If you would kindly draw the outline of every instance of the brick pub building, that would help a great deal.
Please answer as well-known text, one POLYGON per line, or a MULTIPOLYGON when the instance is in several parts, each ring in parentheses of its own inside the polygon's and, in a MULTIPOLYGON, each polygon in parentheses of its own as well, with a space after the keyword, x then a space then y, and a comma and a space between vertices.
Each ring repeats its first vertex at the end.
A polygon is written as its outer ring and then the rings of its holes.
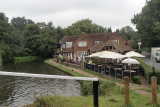
POLYGON ((95 33, 93 34, 85 34, 77 36, 65 36, 61 41, 61 53, 64 57, 73 61, 78 61, 83 60, 81 59, 85 57, 83 56, 91 55, 89 54, 93 53, 105 50, 110 51, 116 52, 123 53, 133 50, 131 47, 131 45, 130 41, 126 40, 120 35, 116 33, 95 33))

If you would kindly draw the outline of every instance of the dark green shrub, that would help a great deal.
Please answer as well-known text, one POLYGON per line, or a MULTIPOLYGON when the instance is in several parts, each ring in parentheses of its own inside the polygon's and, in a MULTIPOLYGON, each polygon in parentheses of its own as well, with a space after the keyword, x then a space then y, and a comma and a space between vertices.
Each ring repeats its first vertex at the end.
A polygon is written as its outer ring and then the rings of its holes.
MULTIPOLYGON (((108 80, 109 81, 100 81, 99 86, 99 95, 103 95, 102 96, 107 94, 108 95, 112 92, 114 91, 118 93, 120 93, 121 89, 120 87, 116 86, 116 84, 115 83, 108 80)), ((84 81, 80 82, 81 84, 81 91, 82 95, 86 96, 89 95, 93 95, 93 82, 89 82, 84 81)))
POLYGON ((80 82, 81 84, 81 92, 83 96, 93 95, 92 94, 92 86, 93 88, 92 82, 86 81, 82 81, 80 82))
POLYGON ((141 84, 141 80, 140 76, 134 76, 132 79, 133 82, 137 84, 141 84))

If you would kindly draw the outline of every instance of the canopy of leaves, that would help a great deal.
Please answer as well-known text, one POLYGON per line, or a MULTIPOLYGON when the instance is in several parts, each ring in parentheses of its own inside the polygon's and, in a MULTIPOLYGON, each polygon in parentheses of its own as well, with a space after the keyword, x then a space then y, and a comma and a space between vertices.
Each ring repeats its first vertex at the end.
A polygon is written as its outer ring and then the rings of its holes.
MULTIPOLYGON (((109 32, 107 31, 109 30, 105 28, 99 25, 93 23, 91 20, 87 19, 83 19, 83 20, 78 21, 72 24, 72 25, 65 29, 65 34, 68 35, 78 35, 88 33, 92 33, 105 32, 109 32)), ((113 30, 109 29, 111 31, 113 30)))
POLYGON ((141 35, 142 42, 144 43, 146 47, 160 46, 160 0, 149 0, 151 1, 147 1, 145 6, 143 7, 142 12, 134 16, 133 20, 132 18, 132 23, 134 23, 135 24, 137 29, 138 29, 138 31, 141 35))

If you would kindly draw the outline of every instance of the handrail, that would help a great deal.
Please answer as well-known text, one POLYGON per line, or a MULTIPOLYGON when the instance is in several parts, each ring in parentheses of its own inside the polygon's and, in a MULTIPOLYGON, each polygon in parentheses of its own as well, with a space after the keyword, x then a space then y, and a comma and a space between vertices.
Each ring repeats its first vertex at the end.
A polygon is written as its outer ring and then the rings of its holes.
POLYGON ((0 71, 0 75, 7 76, 13 76, 28 77, 42 78, 57 79, 65 79, 74 80, 78 80, 93 81, 99 81, 99 79, 97 78, 83 77, 78 77, 68 76, 54 75, 39 74, 25 73, 12 72, 8 72, 0 71))
POLYGON ((26 77, 30 77, 41 78, 56 79, 64 79, 73 80, 77 80, 92 81, 93 83, 93 95, 94 107, 99 107, 98 98, 98 92, 99 80, 98 78, 84 77, 78 77, 68 76, 54 75, 39 74, 25 73, 12 72, 8 72, 0 71, 0 75, 5 76, 11 76, 26 77))

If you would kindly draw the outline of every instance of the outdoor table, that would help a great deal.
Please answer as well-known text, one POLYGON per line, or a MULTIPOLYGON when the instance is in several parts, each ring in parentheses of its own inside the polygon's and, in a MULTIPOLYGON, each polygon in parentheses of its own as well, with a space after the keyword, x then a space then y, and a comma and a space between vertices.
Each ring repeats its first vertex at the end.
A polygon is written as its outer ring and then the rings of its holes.
POLYGON ((122 71, 122 68, 113 68, 115 72, 115 80, 117 76, 117 71, 122 71))
POLYGON ((98 65, 98 72, 101 73, 101 71, 102 65, 98 65))
POLYGON ((137 71, 131 70, 124 70, 124 72, 129 72, 130 74, 130 81, 131 79, 131 74, 137 71))
POLYGON ((121 68, 112 68, 117 71, 121 71, 123 69, 121 68))

